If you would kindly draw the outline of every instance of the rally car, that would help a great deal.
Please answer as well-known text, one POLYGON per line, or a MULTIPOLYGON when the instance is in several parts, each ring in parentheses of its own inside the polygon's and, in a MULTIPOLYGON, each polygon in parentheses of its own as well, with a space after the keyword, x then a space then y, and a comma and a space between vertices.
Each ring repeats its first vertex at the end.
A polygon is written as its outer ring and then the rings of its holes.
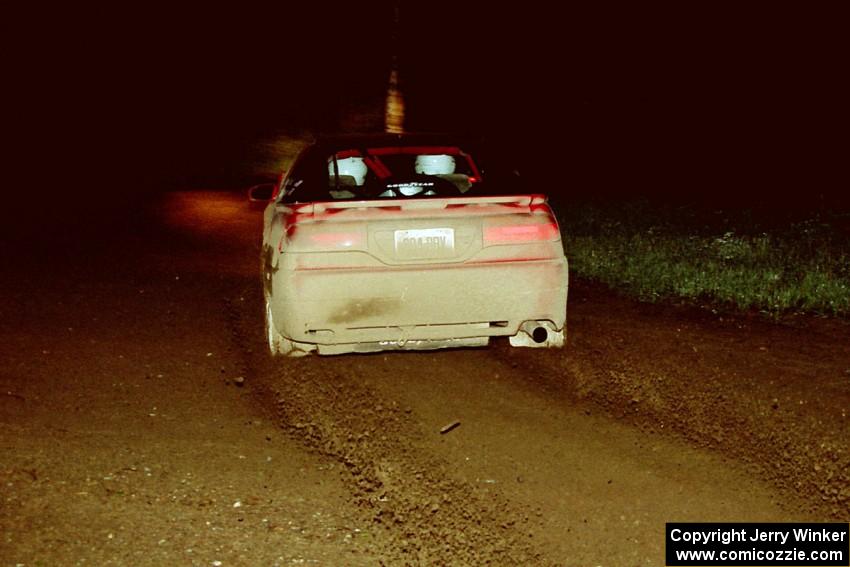
POLYGON ((510 175, 499 175, 499 163, 479 162, 473 144, 444 135, 387 135, 326 137, 305 148, 276 185, 264 213, 262 265, 268 343, 272 354, 291 356, 391 350, 413 350, 487 345, 491 337, 508 336, 512 346, 559 347, 564 345, 569 271, 556 218, 544 194, 518 190, 510 175))

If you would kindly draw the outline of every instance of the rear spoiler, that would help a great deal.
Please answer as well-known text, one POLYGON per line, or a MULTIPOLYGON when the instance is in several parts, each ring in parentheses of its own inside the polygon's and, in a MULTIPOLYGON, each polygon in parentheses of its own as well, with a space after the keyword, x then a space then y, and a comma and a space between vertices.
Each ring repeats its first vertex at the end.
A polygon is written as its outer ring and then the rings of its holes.
POLYGON ((476 196, 442 197, 419 199, 387 199, 351 201, 320 201, 296 206, 299 213, 321 213, 331 210, 353 209, 379 207, 392 207, 404 210, 429 209, 441 209, 456 205, 483 204, 499 204, 526 207, 534 205, 541 205, 547 202, 547 197, 542 194, 528 194, 526 195, 502 196, 476 196))

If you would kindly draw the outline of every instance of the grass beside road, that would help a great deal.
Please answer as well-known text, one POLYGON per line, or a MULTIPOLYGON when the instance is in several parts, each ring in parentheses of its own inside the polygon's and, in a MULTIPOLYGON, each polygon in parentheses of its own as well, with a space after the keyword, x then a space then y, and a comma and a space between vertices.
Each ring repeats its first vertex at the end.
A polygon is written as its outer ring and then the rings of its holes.
POLYGON ((801 312, 846 317, 850 316, 850 213, 820 212, 804 216, 756 214, 751 211, 705 211, 693 207, 652 205, 647 202, 562 204, 558 207, 565 246, 573 275, 601 282, 647 301, 684 299, 695 303, 760 311, 775 316, 796 312, 801 312))

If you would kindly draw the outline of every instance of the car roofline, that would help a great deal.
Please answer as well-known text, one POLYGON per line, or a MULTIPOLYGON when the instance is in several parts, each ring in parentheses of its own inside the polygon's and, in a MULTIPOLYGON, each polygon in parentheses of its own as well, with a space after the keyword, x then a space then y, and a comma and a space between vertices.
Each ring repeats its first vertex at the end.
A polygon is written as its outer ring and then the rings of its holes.
POLYGON ((426 146, 430 145, 439 146, 462 145, 467 144, 478 145, 484 140, 480 137, 458 134, 425 132, 427 133, 406 133, 400 134, 378 133, 356 134, 339 134, 318 136, 312 145, 316 148, 328 152, 344 149, 363 147, 421 146, 426 146))

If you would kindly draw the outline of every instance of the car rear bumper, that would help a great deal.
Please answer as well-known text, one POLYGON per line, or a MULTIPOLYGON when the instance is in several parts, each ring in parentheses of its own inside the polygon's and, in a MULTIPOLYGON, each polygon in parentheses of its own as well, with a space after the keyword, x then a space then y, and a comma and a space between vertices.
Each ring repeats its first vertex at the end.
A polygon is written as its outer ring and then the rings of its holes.
POLYGON ((469 263, 434 266, 389 266, 381 268, 343 268, 299 269, 284 265, 273 274, 271 307, 278 330, 287 338, 298 342, 325 346, 324 351, 333 352, 333 345, 362 345, 361 350, 436 348, 485 344, 489 336, 515 336, 530 321, 548 321, 551 329, 562 331, 565 325, 568 282, 568 268, 566 258, 557 259, 469 263))

